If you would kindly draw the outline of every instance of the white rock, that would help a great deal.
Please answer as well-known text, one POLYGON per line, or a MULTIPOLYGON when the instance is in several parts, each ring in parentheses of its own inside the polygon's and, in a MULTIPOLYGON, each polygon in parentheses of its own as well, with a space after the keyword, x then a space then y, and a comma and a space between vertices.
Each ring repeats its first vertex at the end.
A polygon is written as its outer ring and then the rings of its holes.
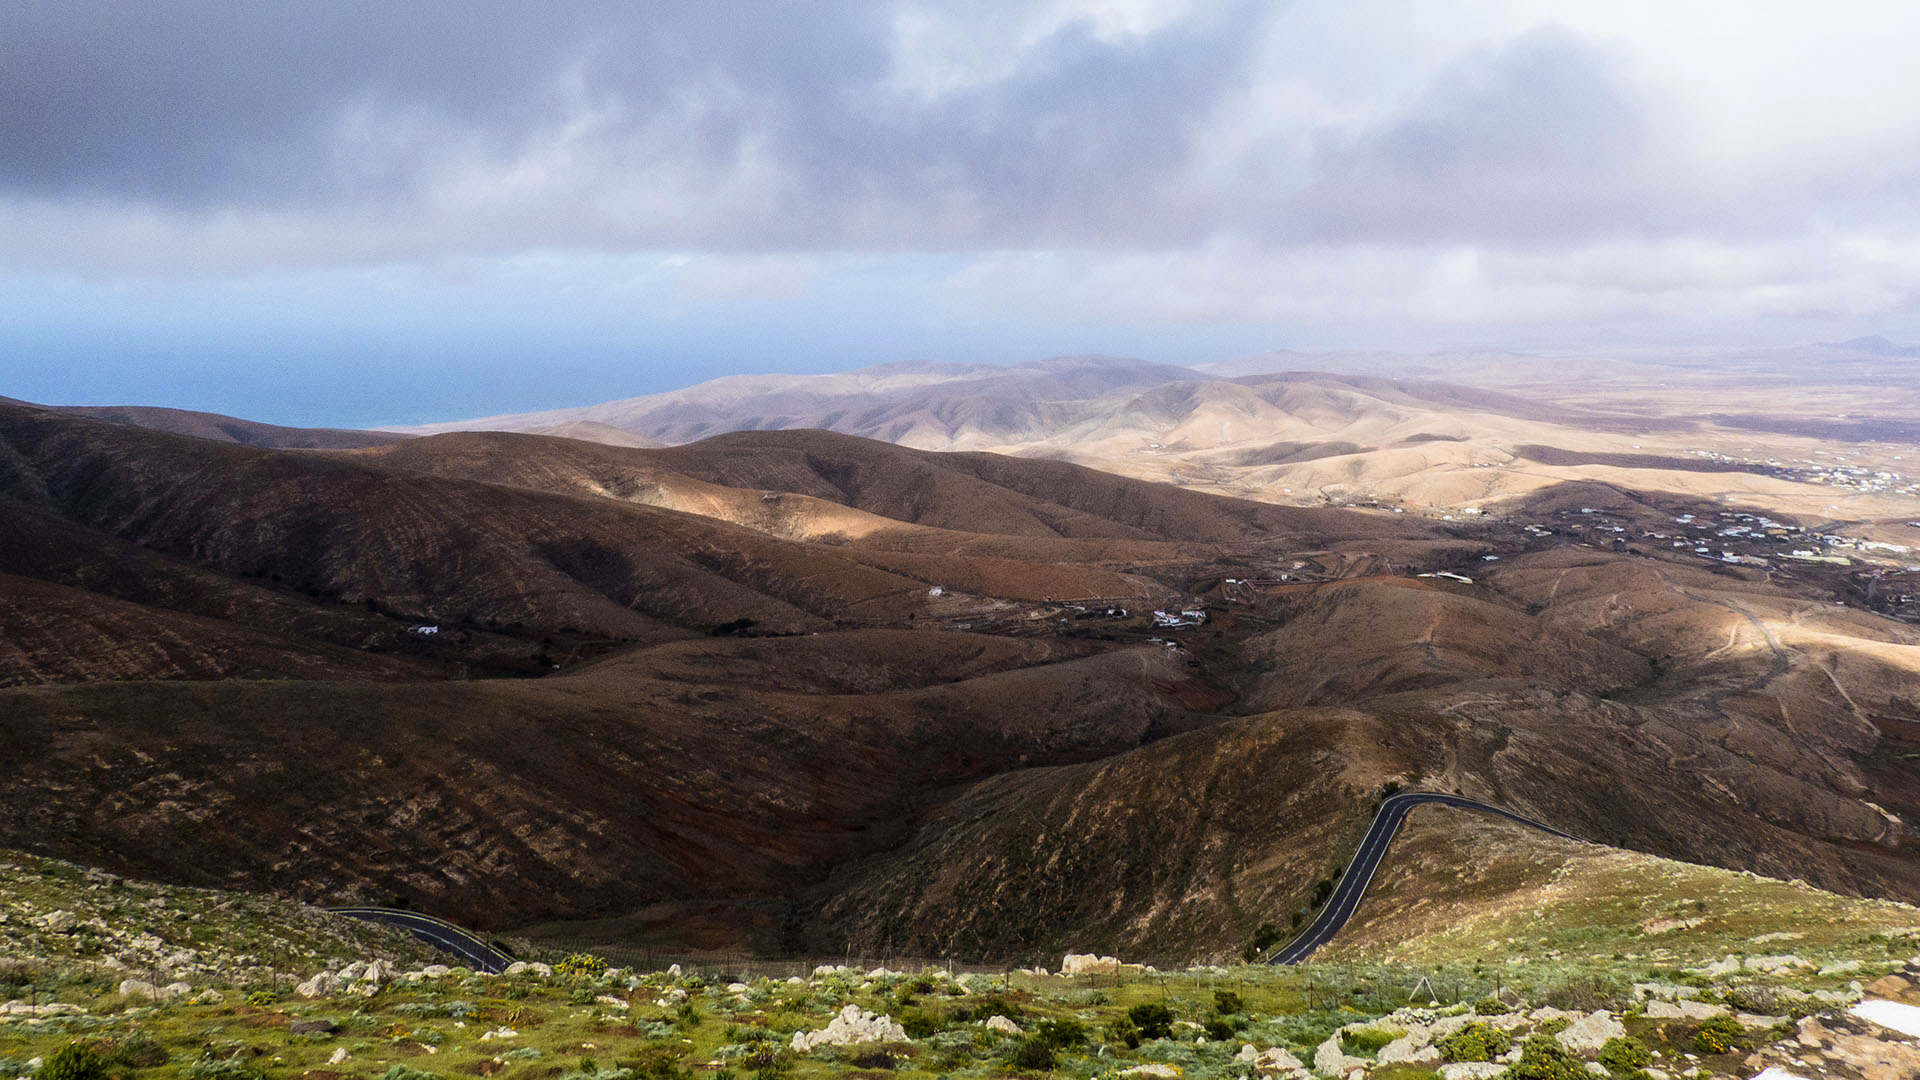
POLYGON ((985 1027, 990 1030, 1004 1034, 1015 1035, 1021 1034, 1022 1030, 1018 1024, 1003 1015, 994 1015, 985 1021, 985 1027))
POLYGON ((596 1003, 611 1008, 624 1011, 630 1009, 630 1003, 623 999, 610 995, 598 995, 595 999, 596 1003))
POLYGON ((32 923, 39 928, 56 933, 66 933, 76 928, 81 922, 72 911, 56 910, 47 914, 33 919, 32 923))
POLYGON ((421 970, 421 974, 429 978, 440 978, 449 975, 452 969, 448 965, 436 964, 425 965, 421 970))
POLYGON ((1777 975, 1790 973, 1796 970, 1811 969, 1815 966, 1800 956, 1793 954, 1774 955, 1747 957, 1743 963, 1747 970, 1777 975))
POLYGON ((681 965, 677 963, 673 963, 667 970, 666 974, 671 977, 676 979, 681 977, 683 973, 681 965))
POLYGON ((1368 1064, 1365 1060, 1347 1055, 1342 1048, 1338 1033, 1330 1037, 1316 1048, 1313 1065, 1314 1071, 1326 1076, 1344 1076, 1355 1068, 1362 1068, 1368 1064))
POLYGON ((181 996, 191 994, 192 988, 188 983, 177 981, 161 988, 161 993, 168 997, 181 996))
POLYGON ((217 990, 209 988, 192 997, 189 1003, 198 1005, 209 1004, 218 1004, 224 1002, 224 994, 217 990))
POLYGON ((1654 998, 1667 1001, 1677 1001, 1700 997, 1700 988, 1675 984, 1655 982, 1633 983, 1632 994, 1635 1000, 1654 998))
POLYGON ((1252 1066, 1254 1070, 1264 1076, 1279 1076, 1292 1077, 1308 1075, 1304 1065, 1292 1054, 1283 1048, 1274 1047, 1263 1051, 1257 1049, 1251 1044, 1244 1044, 1235 1060, 1252 1066))
POLYGON ((727 985, 726 991, 737 994, 745 994, 750 988, 748 984, 740 982, 734 982, 727 985))
POLYGON ((685 990, 677 988, 670 988, 655 1000, 655 1006, 664 1008, 676 1006, 686 1001, 689 996, 685 990))
POLYGON ((1177 1080, 1183 1074, 1177 1066, 1161 1063, 1149 1063, 1122 1070, 1118 1075, 1150 1078, 1154 1080, 1177 1080))
POLYGON ((1059 972, 1064 976, 1087 974, 1114 974, 1120 971, 1121 963, 1116 957, 1091 954, 1069 954, 1064 956, 1059 972))
POLYGON ((870 1042, 896 1042, 907 1041, 907 1034, 901 1025, 886 1015, 870 1013, 850 1003, 823 1029, 811 1032, 795 1032, 791 1041, 791 1047, 795 1052, 804 1054, 819 1046, 830 1045, 846 1045, 870 1042))
POLYGON ((1405 1037, 1395 1040, 1380 1050, 1376 1058, 1379 1064, 1405 1063, 1430 1066, 1440 1064, 1441 1054, 1438 1048, 1430 1045, 1416 1045, 1405 1037))
POLYGON ((117 990, 121 995, 142 998, 148 1000, 158 1000, 161 995, 161 989, 151 982, 134 979, 121 980, 117 990))
POLYGON ((1646 1003, 1644 1015, 1650 1019, 1673 1019, 1702 1020, 1727 1014, 1729 1010, 1724 1006, 1689 1000, 1674 1002, 1655 1000, 1646 1003))
POLYGON ((1438 1071, 1443 1080, 1488 1080, 1504 1072, 1507 1066, 1498 1062, 1466 1062, 1441 1065, 1438 1071))
POLYGON ((1584 1062, 1584 1067, 1588 1073, 1600 1077, 1608 1077, 1612 1074, 1605 1067, 1596 1062, 1584 1062))
POLYGON ((503 1039, 515 1038, 520 1033, 509 1027, 504 1026, 484 1032, 480 1037, 481 1042, 503 1039))
POLYGON ((1870 1000, 1858 1003, 1847 1010, 1850 1014, 1909 1036, 1920 1037, 1920 1007, 1883 1000, 1870 1000))
POLYGON ((333 994, 339 986, 337 977, 330 972, 323 971, 297 986, 295 991, 303 998, 317 998, 333 994))
POLYGON ((351 1055, 345 1047, 338 1047, 333 1051, 328 1060, 328 1065, 337 1065, 343 1063, 349 1059, 351 1055))
POLYGON ((1626 1036, 1626 1028, 1603 1010, 1597 1010, 1575 1021, 1554 1036, 1564 1049, 1576 1053, 1597 1053, 1608 1039, 1626 1036))

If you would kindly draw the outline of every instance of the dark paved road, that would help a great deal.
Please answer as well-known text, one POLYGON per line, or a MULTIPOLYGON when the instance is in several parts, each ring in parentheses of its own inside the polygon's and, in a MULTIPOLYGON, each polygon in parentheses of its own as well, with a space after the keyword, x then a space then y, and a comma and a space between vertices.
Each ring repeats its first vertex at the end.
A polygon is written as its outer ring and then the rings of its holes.
POLYGON ((464 965, 488 974, 497 974, 513 962, 512 958, 471 933, 443 920, 416 912, 378 907, 344 907, 327 909, 334 914, 397 926, 419 939, 458 958, 464 965))
POLYGON ((1330 939, 1351 919, 1408 811, 1419 805, 1438 804, 1492 814, 1563 838, 1586 842, 1580 838, 1548 825, 1494 806, 1459 796, 1435 793, 1407 792, 1388 797, 1382 804, 1360 846, 1319 915, 1307 929, 1271 957, 1269 964, 1297 964, 1330 939))

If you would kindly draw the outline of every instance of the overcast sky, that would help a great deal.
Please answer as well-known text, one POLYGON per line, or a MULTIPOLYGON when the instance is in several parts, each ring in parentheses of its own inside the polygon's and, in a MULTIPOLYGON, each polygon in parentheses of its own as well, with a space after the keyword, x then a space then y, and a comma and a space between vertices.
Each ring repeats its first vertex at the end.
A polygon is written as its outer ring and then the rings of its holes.
POLYGON ((740 371, 829 370, 899 359, 1008 361, 1090 350, 1192 364, 1272 348, 1804 341, 1874 332, 1920 338, 1920 5, 1905 3, 1446 2, 1202 3, 1088 0, 769 4, 9 0, 0 6, 0 394, 45 401, 170 403, 293 423, 396 423, 587 403, 740 371))

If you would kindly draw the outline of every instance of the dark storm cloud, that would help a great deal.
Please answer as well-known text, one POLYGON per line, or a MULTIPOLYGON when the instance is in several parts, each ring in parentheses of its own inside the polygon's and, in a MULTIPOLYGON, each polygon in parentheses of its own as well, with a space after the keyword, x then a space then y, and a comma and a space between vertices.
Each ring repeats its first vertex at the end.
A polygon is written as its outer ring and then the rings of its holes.
MULTIPOLYGON (((350 110, 370 109, 416 143, 395 156, 397 168, 454 140, 500 153, 557 116, 563 81, 576 70, 594 87, 611 91, 641 115, 656 107, 687 80, 720 76, 753 90, 820 98, 825 78, 851 78, 872 70, 877 55, 873 20, 858 17, 859 5, 786 5, 745 15, 726 5, 694 4, 606 5, 453 2, 365 3, 124 3, 111 0, 25 0, 0 12, 0 184, 36 196, 84 193, 188 205, 233 201, 269 204, 353 195, 361 184, 405 176, 368 177, 334 156, 333 134, 350 110)), ((738 133, 714 129, 709 136, 722 143, 738 133)))
MULTIPOLYGON (((82 1, 9 4, 0 17, 0 185, 18 196, 123 201, 170 210, 315 209, 416 195, 450 160, 510 167, 516 154, 589 108, 597 119, 585 149, 610 188, 660 166, 722 170, 746 153, 770 153, 780 184, 733 221, 684 221, 684 234, 652 239, 784 245, 912 241, 911 231, 937 243, 1075 238, 1111 228, 1184 162, 1191 123, 1240 74, 1251 6, 1135 40, 1104 41, 1072 21, 1030 50, 1012 76, 921 102, 889 90, 892 12, 877 4, 659 5, 126 3, 82 1)), ((518 222, 519 242, 583 240, 603 227, 559 206, 545 224, 518 222)))

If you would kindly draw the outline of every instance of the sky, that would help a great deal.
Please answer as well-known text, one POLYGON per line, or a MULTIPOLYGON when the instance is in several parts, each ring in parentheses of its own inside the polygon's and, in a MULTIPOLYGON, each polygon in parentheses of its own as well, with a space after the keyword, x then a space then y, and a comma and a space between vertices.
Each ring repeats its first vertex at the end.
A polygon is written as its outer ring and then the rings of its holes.
POLYGON ((1920 339, 1920 36, 1920 5, 1901 2, 1516 2, 1067 0, 720 4, 345 0, 12 0, 0 5, 0 394, 51 403, 141 403, 207 409, 281 423, 374 426, 588 404, 741 372, 828 371, 899 360, 1010 362, 1083 352, 1202 364, 1275 348, 1528 348, 1791 343, 1873 334, 1920 339))

